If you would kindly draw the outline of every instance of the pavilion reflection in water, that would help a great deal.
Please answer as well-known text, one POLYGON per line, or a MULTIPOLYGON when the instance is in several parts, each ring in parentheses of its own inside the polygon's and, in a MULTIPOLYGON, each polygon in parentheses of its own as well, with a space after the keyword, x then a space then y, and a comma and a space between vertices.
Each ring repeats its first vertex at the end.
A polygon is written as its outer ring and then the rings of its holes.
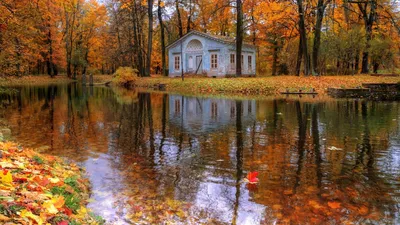
MULTIPOLYGON (((216 131, 226 126, 234 124, 236 120, 237 100, 231 99, 206 98, 196 97, 189 97, 174 95, 169 95, 169 120, 171 124, 179 125, 187 132, 199 133, 216 131)), ((256 119, 256 100, 239 100, 242 106, 241 109, 242 121, 243 125, 249 124, 256 119)))

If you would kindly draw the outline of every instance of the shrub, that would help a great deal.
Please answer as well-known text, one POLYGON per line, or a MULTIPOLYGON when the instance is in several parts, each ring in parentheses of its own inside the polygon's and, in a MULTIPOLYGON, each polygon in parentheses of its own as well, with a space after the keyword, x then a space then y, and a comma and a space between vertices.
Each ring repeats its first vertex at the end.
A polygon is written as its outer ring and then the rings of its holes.
POLYGON ((137 70, 130 67, 119 67, 115 73, 114 74, 113 82, 117 85, 120 86, 130 87, 135 85, 135 83, 138 77, 137 75, 138 71, 137 70))

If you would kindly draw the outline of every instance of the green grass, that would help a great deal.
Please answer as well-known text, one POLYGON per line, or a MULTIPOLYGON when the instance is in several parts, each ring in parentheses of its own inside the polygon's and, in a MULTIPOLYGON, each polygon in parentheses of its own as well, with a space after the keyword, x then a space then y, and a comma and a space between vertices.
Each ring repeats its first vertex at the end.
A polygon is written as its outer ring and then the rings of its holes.
POLYGON ((38 164, 43 164, 44 162, 44 160, 38 156, 36 154, 34 157, 33 155, 33 160, 38 164))
POLYGON ((51 193, 54 195, 60 195, 64 197, 65 202, 65 206, 75 212, 80 208, 80 200, 79 196, 76 195, 65 190, 65 187, 54 187, 51 189, 51 193))
POLYGON ((71 177, 69 177, 64 180, 64 183, 72 187, 76 192, 80 192, 82 190, 79 187, 77 180, 77 177, 75 176, 71 177))

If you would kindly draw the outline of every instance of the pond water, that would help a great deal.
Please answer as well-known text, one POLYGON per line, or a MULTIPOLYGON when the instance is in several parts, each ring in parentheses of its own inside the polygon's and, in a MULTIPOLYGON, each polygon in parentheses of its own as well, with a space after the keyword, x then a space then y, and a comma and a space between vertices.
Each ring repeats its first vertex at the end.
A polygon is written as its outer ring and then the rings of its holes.
POLYGON ((19 94, 1 97, 0 117, 11 127, 13 139, 26 146, 39 148, 46 153, 64 157, 86 167, 93 190, 92 201, 88 207, 106 219, 109 224, 275 224, 292 223, 296 224, 349 223, 395 224, 400 222, 400 102, 374 102, 359 100, 337 100, 326 98, 297 98, 271 97, 264 100, 191 97, 169 94, 146 93, 101 87, 82 87, 77 84, 53 86, 31 86, 19 87, 19 94), (259 183, 255 185, 246 184, 243 179, 251 171, 259 171, 259 183))

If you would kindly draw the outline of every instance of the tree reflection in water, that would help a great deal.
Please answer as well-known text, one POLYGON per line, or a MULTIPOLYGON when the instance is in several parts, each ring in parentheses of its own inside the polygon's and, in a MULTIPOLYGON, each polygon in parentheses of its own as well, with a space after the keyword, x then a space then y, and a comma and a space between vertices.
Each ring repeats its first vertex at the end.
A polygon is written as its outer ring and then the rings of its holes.
POLYGON ((174 95, 142 93, 98 87, 84 88, 77 84, 44 87, 32 86, 20 87, 18 95, 2 96, 1 117, 6 120, 13 132, 13 138, 27 146, 38 147, 50 154, 66 157, 86 167, 93 186, 94 203, 88 205, 109 221, 123 224, 132 221, 139 223, 160 223, 170 221, 183 224, 194 223, 249 224, 291 223, 394 223, 399 220, 400 152, 399 116, 400 108, 398 102, 370 102, 362 100, 303 99, 292 99, 272 98, 258 101, 254 100, 215 99, 174 95), (250 171, 259 171, 260 183, 256 186, 248 186, 240 181, 250 171))

